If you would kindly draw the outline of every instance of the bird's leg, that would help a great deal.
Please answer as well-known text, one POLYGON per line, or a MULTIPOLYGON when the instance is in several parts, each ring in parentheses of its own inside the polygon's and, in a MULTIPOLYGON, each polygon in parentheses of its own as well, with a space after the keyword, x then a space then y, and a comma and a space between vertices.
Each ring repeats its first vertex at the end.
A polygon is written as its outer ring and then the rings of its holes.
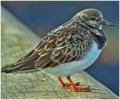
POLYGON ((61 84, 63 89, 70 88, 71 84, 67 83, 64 83, 61 77, 59 75, 58 79, 60 83, 61 84))
POLYGON ((72 88, 70 88, 76 92, 90 92, 90 91, 89 87, 76 87, 76 86, 71 79, 70 76, 65 77, 67 78, 70 83, 72 88))
MULTIPOLYGON (((64 83, 61 77, 59 75, 58 79, 60 83, 61 84, 63 89, 67 89, 65 88, 70 89, 71 85, 70 83, 64 83)), ((79 84, 79 82, 74 85, 78 86, 79 84)))

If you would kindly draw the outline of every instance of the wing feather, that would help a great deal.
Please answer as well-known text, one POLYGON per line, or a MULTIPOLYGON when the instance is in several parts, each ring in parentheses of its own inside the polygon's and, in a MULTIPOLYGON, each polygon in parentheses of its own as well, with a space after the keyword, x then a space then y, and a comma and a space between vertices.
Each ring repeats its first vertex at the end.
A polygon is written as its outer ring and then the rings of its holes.
POLYGON ((90 48, 91 42, 90 34, 89 32, 84 30, 82 31, 78 29, 74 28, 76 29, 67 30, 67 29, 57 31, 54 35, 47 35, 47 37, 43 38, 43 42, 45 42, 39 45, 41 46, 37 46, 36 50, 37 48, 39 52, 39 58, 35 61, 35 65, 37 68, 41 68, 54 67, 57 65, 64 63, 70 62, 72 61, 76 61, 80 59, 86 51, 90 48), (44 47, 43 45, 44 43, 44 47), (42 50, 39 50, 40 49, 42 50))
POLYGON ((10 68, 6 69, 6 68, 2 70, 5 72, 13 72, 21 70, 26 70, 37 68, 43 68, 54 67, 60 64, 69 62, 76 61, 82 58, 83 56, 90 47, 92 40, 90 32, 84 27, 80 26, 80 25, 76 27, 76 26, 72 25, 72 26, 63 27, 61 28, 57 28, 49 34, 43 38, 42 39, 36 48, 23 57, 10 68))

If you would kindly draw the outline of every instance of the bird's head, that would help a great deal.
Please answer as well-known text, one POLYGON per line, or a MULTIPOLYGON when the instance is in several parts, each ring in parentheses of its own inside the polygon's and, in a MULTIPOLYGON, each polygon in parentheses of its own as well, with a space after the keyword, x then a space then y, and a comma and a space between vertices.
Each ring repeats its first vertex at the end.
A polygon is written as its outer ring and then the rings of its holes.
POLYGON ((76 14, 75 16, 81 20, 89 26, 94 28, 101 29, 102 29, 102 25, 107 25, 111 26, 112 24, 108 21, 103 18, 103 14, 98 10, 97 9, 89 8, 90 9, 85 9, 76 14))
POLYGON ((90 9, 85 9, 76 14, 73 18, 75 18, 75 20, 81 24, 81 21, 83 25, 89 29, 89 31, 90 31, 95 34, 92 34, 99 39, 97 40, 100 40, 101 44, 101 46, 102 48, 105 44, 107 40, 105 33, 102 31, 102 25, 115 26, 113 25, 108 21, 103 18, 103 14, 98 10, 97 9, 89 8, 90 9))

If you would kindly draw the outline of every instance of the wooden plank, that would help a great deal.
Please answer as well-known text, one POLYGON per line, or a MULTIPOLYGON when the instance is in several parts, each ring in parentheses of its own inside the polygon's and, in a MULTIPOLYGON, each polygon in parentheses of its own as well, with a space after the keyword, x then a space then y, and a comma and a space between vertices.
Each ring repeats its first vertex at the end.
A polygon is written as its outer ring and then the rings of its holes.
POLYGON ((1 10, 1 45, 2 49, 1 50, 2 54, 1 52, 2 60, 1 58, 2 66, 3 66, 7 65, 12 64, 28 52, 38 44, 40 40, 40 37, 38 37, 29 29, 23 24, 19 21, 11 14, 3 8, 1 10))
MULTIPOLYGON (((81 92, 77 93, 73 91, 67 90, 63 90, 57 80, 57 77, 53 76, 54 75, 49 75, 40 71, 29 71, 31 72, 27 72, 7 73, 9 74, 3 73, 1 75, 1 98, 4 99, 81 99, 79 98, 85 99, 89 98, 90 99, 94 98, 95 99, 117 99, 118 97, 107 88, 103 85, 97 81, 85 72, 83 71, 72 76, 73 81, 78 82, 80 82, 80 86, 91 86, 91 92, 81 92), (46 79, 45 81, 44 79, 44 74, 46 79)), ((31 31, 24 25, 20 22, 11 14, 6 10, 3 7, 2 10, 2 36, 2 65, 3 67, 8 65, 11 64, 12 64, 29 51, 36 46, 40 39, 31 31)), ((66 82, 65 78, 64 79, 66 82)))

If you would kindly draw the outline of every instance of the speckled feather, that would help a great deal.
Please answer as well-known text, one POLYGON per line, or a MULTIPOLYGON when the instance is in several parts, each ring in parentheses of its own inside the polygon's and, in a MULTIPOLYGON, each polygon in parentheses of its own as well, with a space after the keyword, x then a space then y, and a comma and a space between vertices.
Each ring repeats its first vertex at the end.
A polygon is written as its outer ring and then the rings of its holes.
POLYGON ((38 51, 39 57, 35 62, 35 66, 38 67, 43 68, 50 67, 54 67, 59 64, 65 63, 77 60, 79 60, 83 55, 90 47, 91 41, 90 33, 83 28, 78 28, 80 29, 75 28, 69 29, 65 28, 67 29, 61 29, 57 31, 56 32, 54 35, 48 35, 42 39, 41 43, 37 46, 36 51, 37 53, 38 51))
POLYGON ((90 32, 91 31, 86 30, 86 28, 82 26, 76 27, 78 23, 74 23, 74 25, 72 25, 72 28, 68 28, 71 26, 67 24, 64 24, 69 26, 61 27, 58 31, 58 28, 57 28, 49 33, 48 34, 48 35, 42 38, 42 39, 36 48, 29 53, 25 56, 23 57, 17 62, 11 68, 13 72, 17 70, 21 70, 39 68, 45 68, 54 67, 60 64, 79 60, 90 47, 90 46, 92 42, 92 38, 90 32))

